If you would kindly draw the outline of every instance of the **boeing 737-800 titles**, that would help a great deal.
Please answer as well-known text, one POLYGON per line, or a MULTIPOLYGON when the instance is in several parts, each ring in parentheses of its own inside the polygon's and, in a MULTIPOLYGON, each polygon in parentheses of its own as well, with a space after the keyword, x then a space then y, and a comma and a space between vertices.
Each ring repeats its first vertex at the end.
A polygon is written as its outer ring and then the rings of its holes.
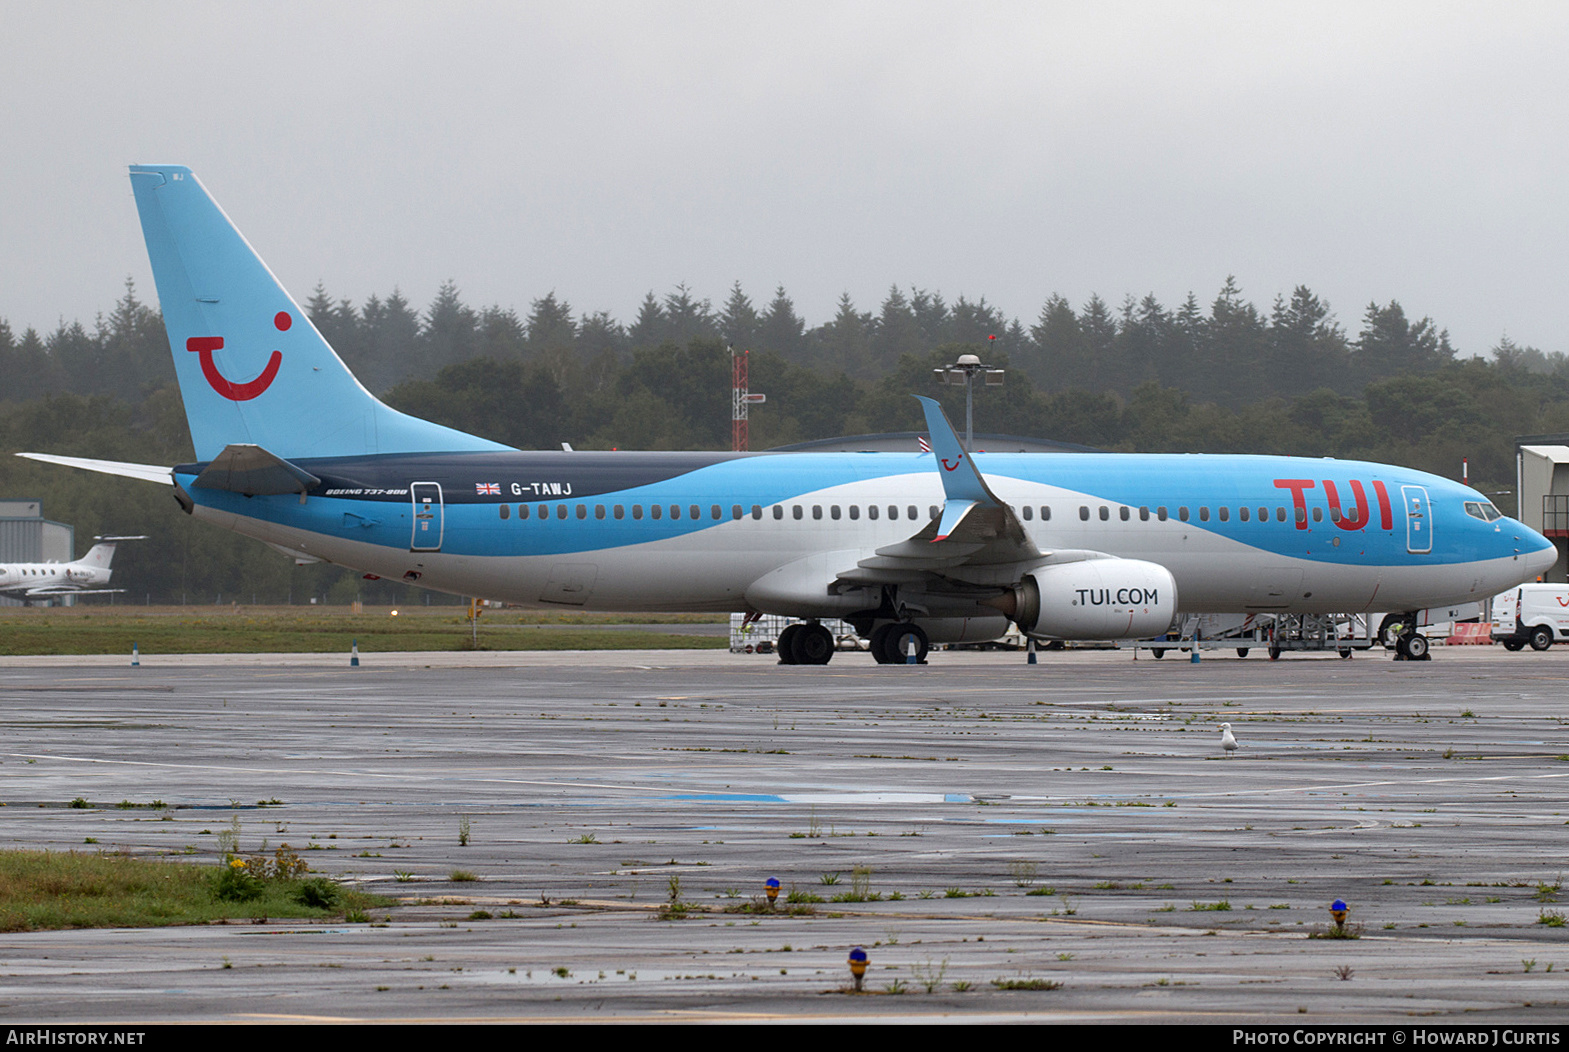
POLYGON ((920 398, 931 440, 930 453, 677 453, 522 451, 394 411, 363 388, 188 168, 133 166, 132 182, 198 461, 174 468, 32 454, 37 459, 167 483, 187 513, 295 553, 436 590, 536 606, 777 614, 805 620, 780 641, 787 663, 827 663, 834 641, 817 619, 843 617, 869 638, 878 661, 893 660, 911 644, 996 638, 1011 620, 1036 639, 1141 638, 1165 632, 1178 612, 1410 611, 1485 598, 1542 573, 1556 558, 1552 544, 1464 485, 1410 469, 1374 463, 1267 456, 1100 454, 989 454, 966 451, 937 403, 920 398))

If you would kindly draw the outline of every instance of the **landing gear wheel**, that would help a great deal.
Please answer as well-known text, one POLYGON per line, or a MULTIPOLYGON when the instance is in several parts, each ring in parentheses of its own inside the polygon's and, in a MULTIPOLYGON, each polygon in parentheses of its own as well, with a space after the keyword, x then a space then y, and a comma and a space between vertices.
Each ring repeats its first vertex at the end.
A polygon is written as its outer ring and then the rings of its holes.
POLYGON ((1240 647, 1235 649, 1238 657, 1243 658, 1247 657, 1251 649, 1247 647, 1240 647))
POLYGON ((1393 613, 1385 615, 1380 623, 1377 635, 1377 639, 1381 642, 1386 650, 1398 649, 1398 637, 1393 636, 1390 632, 1391 627, 1402 622, 1403 615, 1393 613))
POLYGON ((1429 642, 1425 636, 1418 634, 1414 634, 1404 639, 1404 649, 1407 657, 1411 660, 1423 661, 1430 659, 1429 648, 1429 642))
POLYGON ((924 664, 929 651, 929 640, 923 629, 911 622, 892 625, 885 644, 890 663, 895 664, 906 664, 909 645, 912 639, 915 643, 917 664, 924 664))
POLYGON ((1540 625, 1531 630, 1529 642, 1532 649, 1539 652, 1548 650, 1554 641, 1552 631, 1547 625, 1540 625))
POLYGON ((791 624, 782 631, 776 641, 776 649, 779 655, 780 664, 792 665, 797 663, 793 647, 793 641, 803 626, 799 624, 791 624))
POLYGON ((800 630, 791 638, 791 652, 796 664, 809 665, 827 665, 835 652, 835 642, 831 633, 823 626, 818 623, 799 626, 800 630))
POLYGON ((1152 648, 1152 654, 1155 659, 1162 659, 1166 652, 1166 648, 1152 648))
POLYGON ((1517 640, 1505 640, 1501 643, 1507 651, 1514 652, 1518 652, 1522 650, 1525 644, 1521 641, 1517 640))
POLYGON ((1350 648, 1339 648, 1338 651, 1339 657, 1344 660, 1352 658, 1353 654, 1353 650, 1350 648))
POLYGON ((889 638, 896 626, 892 624, 884 624, 873 630, 870 639, 870 651, 877 664, 889 664, 893 659, 887 646, 889 638))
POLYGON ((1281 655, 1281 648, 1273 644, 1271 644, 1268 649, 1268 656, 1270 661, 1278 661, 1281 655))

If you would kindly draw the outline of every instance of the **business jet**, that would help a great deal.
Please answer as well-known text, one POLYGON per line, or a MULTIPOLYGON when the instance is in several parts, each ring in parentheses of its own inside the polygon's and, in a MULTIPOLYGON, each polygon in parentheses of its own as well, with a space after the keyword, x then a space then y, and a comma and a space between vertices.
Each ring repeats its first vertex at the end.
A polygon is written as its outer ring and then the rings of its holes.
POLYGON ((779 640, 785 664, 826 664, 835 644, 820 619, 843 618, 869 639, 879 663, 924 656, 930 643, 994 639, 1012 622, 1038 640, 1146 638, 1166 631, 1178 612, 1281 612, 1410 611, 1482 598, 1536 577, 1556 559, 1552 544, 1462 484, 1394 465, 1272 456, 971 453, 934 400, 919 398, 932 450, 907 453, 785 453, 522 451, 395 411, 371 395, 352 374, 187 167, 132 166, 131 178, 198 462, 170 467, 32 454, 34 459, 168 484, 186 513, 297 555, 441 591, 535 606, 788 615, 799 620, 779 640))
POLYGON ((0 593, 29 602, 33 600, 50 600, 60 597, 117 593, 125 590, 96 587, 109 584, 112 572, 110 567, 118 542, 145 539, 144 536, 126 537, 96 537, 97 542, 82 559, 67 563, 18 563, 0 564, 0 593))

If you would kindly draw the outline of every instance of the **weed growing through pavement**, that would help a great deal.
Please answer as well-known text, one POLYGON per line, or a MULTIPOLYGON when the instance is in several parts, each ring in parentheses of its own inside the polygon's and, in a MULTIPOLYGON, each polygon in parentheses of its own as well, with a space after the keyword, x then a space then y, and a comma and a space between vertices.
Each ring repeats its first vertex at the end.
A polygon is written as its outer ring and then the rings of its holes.
POLYGON ((990 983, 999 990, 1010 991, 1046 991, 1059 989, 1063 984, 1059 981, 1055 981, 1042 978, 1020 976, 1013 978, 994 978, 990 983))
POLYGON ((675 920, 684 919, 692 909, 691 905, 682 899, 681 881, 679 874, 671 874, 668 879, 668 893, 667 902, 661 906, 658 912, 658 918, 662 920, 675 920))
POLYGON ((911 965, 911 970, 917 982, 924 987, 927 994, 932 994, 942 985, 949 965, 949 958, 945 957, 937 964, 928 956, 923 963, 911 965))

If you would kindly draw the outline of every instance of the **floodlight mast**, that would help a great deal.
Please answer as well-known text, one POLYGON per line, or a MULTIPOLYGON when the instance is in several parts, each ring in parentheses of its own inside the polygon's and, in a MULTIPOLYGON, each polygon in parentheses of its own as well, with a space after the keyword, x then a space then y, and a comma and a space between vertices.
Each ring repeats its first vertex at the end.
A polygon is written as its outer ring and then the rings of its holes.
MULTIPOLYGON (((940 383, 956 386, 963 385, 966 390, 966 425, 965 444, 966 452, 973 452, 973 383, 976 375, 983 375, 985 386, 1002 386, 1006 370, 993 368, 982 363, 976 354, 963 354, 951 365, 934 369, 934 374, 940 383)), ((988 336, 989 342, 995 342, 996 336, 988 336)))

